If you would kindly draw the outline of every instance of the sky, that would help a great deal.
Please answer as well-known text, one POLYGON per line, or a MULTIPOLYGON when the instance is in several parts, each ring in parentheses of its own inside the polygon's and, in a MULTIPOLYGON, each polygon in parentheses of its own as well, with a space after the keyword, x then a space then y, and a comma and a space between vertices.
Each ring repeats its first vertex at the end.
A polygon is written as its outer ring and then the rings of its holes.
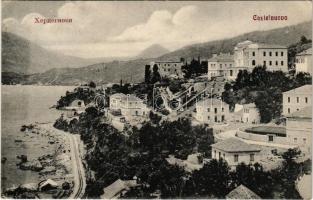
POLYGON ((27 1, 2 1, 2 31, 8 31, 30 40, 47 49, 57 51, 67 55, 87 58, 106 57, 129 57, 137 55, 146 48, 154 44, 159 44, 172 51, 187 45, 220 39, 233 37, 247 32, 267 30, 292 25, 311 20, 312 16, 312 1, 278 1, 274 2, 268 1, 236 1, 232 2, 228 1, 189 1, 180 2, 176 1, 124 1, 120 2, 114 1, 41 1, 37 2, 27 1), (253 15, 281 15, 289 17, 287 21, 253 21, 253 15), (35 23, 35 17, 43 19, 52 18, 71 18, 73 23, 54 23, 49 24, 35 23))

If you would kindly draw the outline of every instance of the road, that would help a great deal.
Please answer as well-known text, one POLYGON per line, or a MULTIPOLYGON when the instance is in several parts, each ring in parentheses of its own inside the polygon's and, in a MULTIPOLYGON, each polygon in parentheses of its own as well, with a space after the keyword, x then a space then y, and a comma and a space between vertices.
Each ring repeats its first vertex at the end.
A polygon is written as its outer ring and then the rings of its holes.
POLYGON ((71 146, 71 152, 72 166, 74 177, 74 186, 73 191, 69 198, 70 199, 79 199, 83 197, 85 190, 86 186, 85 173, 84 169, 80 155, 79 144, 79 135, 69 134, 67 133, 68 138, 71 146))

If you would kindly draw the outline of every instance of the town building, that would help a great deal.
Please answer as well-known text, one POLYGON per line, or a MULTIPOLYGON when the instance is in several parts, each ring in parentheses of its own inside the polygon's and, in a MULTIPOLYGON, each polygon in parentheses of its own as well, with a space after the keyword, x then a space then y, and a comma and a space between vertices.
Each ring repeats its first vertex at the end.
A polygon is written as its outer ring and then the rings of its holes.
POLYGON ((287 116, 286 125, 286 129, 287 139, 289 142, 291 144, 299 146, 302 150, 311 153, 312 127, 312 106, 308 106, 301 109, 287 116))
POLYGON ((279 45, 259 43, 255 43, 251 41, 245 41, 237 44, 234 48, 234 55, 229 54, 231 53, 216 55, 218 54, 213 54, 212 58, 208 59, 208 79, 212 79, 213 77, 222 76, 229 80, 235 80, 240 70, 246 70, 251 72, 256 66, 266 66, 267 70, 272 71, 279 71, 288 72, 288 60, 287 47, 279 45))
POLYGON ((261 199, 261 197, 260 197, 248 188, 245 186, 241 184, 241 185, 236 188, 226 195, 226 199, 261 199))
POLYGON ((196 108, 195 119, 202 123, 208 123, 206 124, 217 123, 222 123, 228 120, 229 118, 229 105, 222 101, 222 100, 215 98, 209 98, 211 99, 207 99, 197 102, 196 103, 196 108))
POLYGON ((235 117, 234 121, 238 122, 247 123, 257 124, 260 123, 260 114, 258 109, 254 103, 248 103, 250 104, 245 104, 239 105, 241 104, 236 104, 235 107, 234 117, 235 117))
POLYGON ((266 66, 268 71, 276 71, 280 70, 284 72, 288 72, 288 62, 287 47, 279 45, 272 44, 256 43, 248 40, 237 44, 234 49, 234 62, 236 68, 245 67, 250 71, 252 71, 254 67, 259 66, 266 66))
POLYGON ((157 65, 159 73, 160 73, 161 77, 181 78, 183 78, 182 66, 184 65, 184 60, 182 59, 179 61, 154 61, 150 63, 151 69, 153 69, 154 65, 157 65))
POLYGON ((296 73, 302 72, 309 73, 311 76, 312 74, 312 48, 310 48, 296 55, 295 62, 295 67, 296 73))
POLYGON ((311 99, 312 93, 312 85, 305 85, 300 87, 299 87, 283 93, 283 115, 287 116, 288 115, 294 112, 298 111, 303 108, 312 105, 311 99))
POLYGON ((212 58, 208 59, 208 79, 210 79, 213 77, 219 76, 230 77, 234 76, 236 74, 233 72, 234 62, 234 56, 229 53, 226 54, 221 54, 219 55, 215 54, 214 53, 212 58))
POLYGON ((234 167, 240 163, 251 164, 253 164, 260 161, 261 159, 261 152, 260 154, 261 149, 255 145, 252 145, 248 144, 237 138, 228 138, 230 139, 223 140, 217 143, 211 145, 212 149, 212 158, 215 159, 223 159, 227 162, 229 166, 234 167))

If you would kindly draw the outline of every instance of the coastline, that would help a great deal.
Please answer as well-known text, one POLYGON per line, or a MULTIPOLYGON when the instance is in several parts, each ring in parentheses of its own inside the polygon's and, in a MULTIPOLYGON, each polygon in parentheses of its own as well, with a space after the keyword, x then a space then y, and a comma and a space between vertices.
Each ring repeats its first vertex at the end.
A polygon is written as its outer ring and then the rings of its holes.
MULTIPOLYGON (((29 198, 33 196, 41 198, 54 198, 57 196, 54 196, 48 192, 40 191, 40 184, 48 180, 52 180, 58 186, 54 188, 54 194, 58 194, 64 189, 64 183, 66 183, 65 185, 70 185, 70 189, 67 190, 67 192, 63 193, 63 197, 68 196, 72 193, 72 189, 74 186, 74 180, 72 160, 70 144, 69 137, 65 134, 68 134, 53 127, 53 123, 40 123, 36 122, 36 123, 26 126, 27 128, 20 133, 23 134, 23 138, 28 138, 34 140, 41 138, 45 138, 48 143, 42 144, 41 148, 43 149, 40 156, 36 158, 29 159, 27 154, 23 156, 26 157, 27 161, 23 163, 23 161, 16 167, 21 169, 27 171, 31 170, 38 174, 38 182, 25 183, 18 186, 13 186, 5 190, 3 194, 5 194, 10 197, 24 197, 26 191, 29 198), (37 188, 29 188, 32 185, 37 185, 37 188), (53 147, 48 149, 49 145, 53 147), (22 188, 26 188, 28 189, 21 189, 22 188)), ((16 156, 22 157, 22 155, 18 155, 16 156)), ((22 140, 21 143, 26 142, 22 140)))

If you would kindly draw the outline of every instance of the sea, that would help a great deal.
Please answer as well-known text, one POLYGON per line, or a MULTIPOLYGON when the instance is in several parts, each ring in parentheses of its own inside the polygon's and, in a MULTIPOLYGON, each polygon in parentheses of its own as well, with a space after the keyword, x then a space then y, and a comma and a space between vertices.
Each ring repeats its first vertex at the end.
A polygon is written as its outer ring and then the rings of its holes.
POLYGON ((53 150, 51 146, 48 143, 48 138, 38 136, 38 135, 27 135, 23 132, 20 131, 22 125, 26 125, 37 122, 41 123, 54 122, 59 116, 63 112, 50 107, 56 104, 57 101, 60 97, 65 95, 66 91, 72 91, 75 86, 45 86, 3 85, 1 87, 1 158, 6 157, 7 161, 1 164, 1 191, 3 191, 7 188, 27 183, 38 183, 40 177, 38 173, 36 172, 21 170, 16 166, 20 161, 16 156, 23 154, 28 156, 28 160, 34 159, 44 154, 51 154, 53 150))

